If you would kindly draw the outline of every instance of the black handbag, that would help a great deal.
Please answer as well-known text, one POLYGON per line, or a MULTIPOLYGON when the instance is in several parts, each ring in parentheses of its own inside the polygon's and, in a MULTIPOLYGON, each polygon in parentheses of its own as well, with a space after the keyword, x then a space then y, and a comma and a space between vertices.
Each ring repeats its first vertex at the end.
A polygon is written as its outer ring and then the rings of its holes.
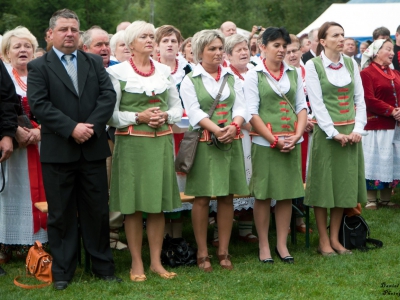
POLYGON ((374 248, 381 248, 383 245, 382 241, 370 238, 370 230, 368 225, 363 217, 356 215, 350 217, 344 214, 342 221, 339 233, 339 240, 342 245, 347 249, 357 249, 363 251, 367 251, 374 248), (374 247, 370 247, 366 244, 370 244, 374 247))
MULTIPOLYGON (((202 134, 202 130, 194 130, 192 131, 188 131, 184 133, 184 136, 181 142, 179 150, 175 160, 175 171, 184 173, 188 174, 192 168, 196 153, 198 144, 202 134)), ((208 113, 209 117, 211 117, 220 99, 225 85, 228 79, 228 74, 226 74, 223 80, 217 96, 214 101, 208 113)))
POLYGON ((171 266, 169 267, 188 266, 197 265, 197 249, 192 247, 182 238, 171 238, 168 234, 164 237, 161 255, 161 259, 162 263, 171 266))

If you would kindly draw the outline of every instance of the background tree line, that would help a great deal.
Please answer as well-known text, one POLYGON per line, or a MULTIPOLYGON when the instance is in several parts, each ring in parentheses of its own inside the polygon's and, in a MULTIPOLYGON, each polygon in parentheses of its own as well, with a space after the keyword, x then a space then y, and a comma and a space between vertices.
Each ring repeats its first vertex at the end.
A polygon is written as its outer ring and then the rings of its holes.
POLYGON ((271 26, 285 26, 289 32, 296 34, 307 26, 333 3, 347 2, 347 0, 121 0, 117 1, 109 0, 1 0, 0 23, 0 34, 19 25, 26 26, 38 39, 39 43, 43 44, 44 31, 48 26, 48 22, 53 12, 64 7, 74 10, 80 18, 82 31, 94 25, 98 25, 110 33, 114 33, 117 24, 123 21, 145 20, 150 21, 151 10, 154 12, 154 23, 156 27, 165 24, 173 25, 180 29, 184 37, 188 37, 200 30, 218 28, 223 21, 232 20, 238 27, 249 30, 255 25, 266 27, 271 26))

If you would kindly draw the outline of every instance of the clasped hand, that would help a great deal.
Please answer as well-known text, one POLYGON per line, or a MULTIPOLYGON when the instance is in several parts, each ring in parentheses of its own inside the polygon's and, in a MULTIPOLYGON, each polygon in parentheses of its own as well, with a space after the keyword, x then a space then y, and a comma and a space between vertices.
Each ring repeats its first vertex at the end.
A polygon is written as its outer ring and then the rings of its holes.
POLYGON ((214 132, 214 134, 217 138, 219 142, 226 144, 232 143, 232 142, 236 136, 236 132, 237 130, 236 126, 232 125, 228 125, 228 126, 221 128, 218 131, 214 132))
POLYGON ((392 113, 393 118, 397 121, 400 121, 400 108, 395 108, 392 113))
POLYGON ((160 127, 165 124, 167 116, 166 112, 161 111, 159 107, 152 107, 154 108, 149 108, 144 111, 140 113, 140 123, 145 123, 149 126, 156 129, 160 127))
POLYGON ((35 128, 33 129, 29 129, 25 127, 22 127, 18 126, 15 136, 20 148, 26 148, 28 145, 33 144, 37 144, 41 139, 41 137, 40 130, 35 128))
POLYGON ((287 153, 293 150, 294 149, 296 144, 301 137, 302 136, 294 135, 292 136, 285 136, 284 139, 278 139, 276 146, 280 151, 280 152, 287 153))
POLYGON ((74 129, 71 135, 74 139, 76 143, 81 144, 85 142, 91 138, 93 136, 94 132, 93 128, 94 126, 93 124, 85 123, 78 123, 74 129))
POLYGON ((351 145, 354 143, 359 143, 361 140, 361 136, 359 133, 353 132, 352 133, 348 135, 342 134, 337 134, 334 138, 334 140, 340 143, 342 147, 344 147, 346 146, 349 141, 350 145, 351 145))

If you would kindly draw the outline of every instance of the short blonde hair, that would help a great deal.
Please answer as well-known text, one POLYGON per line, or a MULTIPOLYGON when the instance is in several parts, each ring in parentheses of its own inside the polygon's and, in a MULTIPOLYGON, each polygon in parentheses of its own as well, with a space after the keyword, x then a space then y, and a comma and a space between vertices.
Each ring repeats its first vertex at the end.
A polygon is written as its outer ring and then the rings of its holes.
POLYGON ((225 40, 223 35, 220 31, 216 30, 203 30, 201 31, 196 33, 193 37, 191 42, 192 46, 193 59, 196 64, 200 62, 201 60, 201 56, 206 46, 208 45, 217 38, 221 40, 224 46, 224 44, 225 40))
POLYGON ((155 35, 155 28, 153 24, 145 22, 146 21, 135 21, 125 29, 125 33, 124 37, 125 43, 129 50, 132 51, 129 46, 134 40, 138 38, 140 34, 148 30, 151 30, 155 35))
POLYGON ((1 44, 1 53, 3 53, 3 58, 6 63, 10 63, 10 61, 7 54, 9 51, 11 44, 11 38, 14 37, 26 39, 30 42, 33 48, 33 54, 35 53, 38 46, 38 44, 37 40, 33 34, 25 27, 21 26, 16 27, 16 28, 6 32, 3 37, 1 44))
POLYGON ((121 41, 125 42, 124 38, 125 34, 125 30, 121 30, 114 34, 110 40, 110 45, 111 53, 113 56, 116 50, 117 44, 117 43, 121 41))
POLYGON ((234 34, 225 38, 225 43, 224 50, 226 54, 232 55, 232 52, 235 46, 240 43, 245 42, 248 44, 248 39, 242 35, 238 34, 234 34))

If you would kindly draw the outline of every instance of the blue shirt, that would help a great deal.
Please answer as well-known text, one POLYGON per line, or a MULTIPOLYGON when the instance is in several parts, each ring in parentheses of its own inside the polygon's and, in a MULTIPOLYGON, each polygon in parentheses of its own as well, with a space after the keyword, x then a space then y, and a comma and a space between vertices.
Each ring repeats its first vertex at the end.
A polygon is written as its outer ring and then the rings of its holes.
MULTIPOLYGON (((56 54, 59 58, 62 63, 63 63, 64 67, 66 67, 67 63, 64 57, 62 56, 66 55, 60 51, 53 46, 53 49, 56 54)), ((72 59, 71 59, 76 69, 77 69, 77 50, 76 50, 70 54, 72 54, 72 59)))

